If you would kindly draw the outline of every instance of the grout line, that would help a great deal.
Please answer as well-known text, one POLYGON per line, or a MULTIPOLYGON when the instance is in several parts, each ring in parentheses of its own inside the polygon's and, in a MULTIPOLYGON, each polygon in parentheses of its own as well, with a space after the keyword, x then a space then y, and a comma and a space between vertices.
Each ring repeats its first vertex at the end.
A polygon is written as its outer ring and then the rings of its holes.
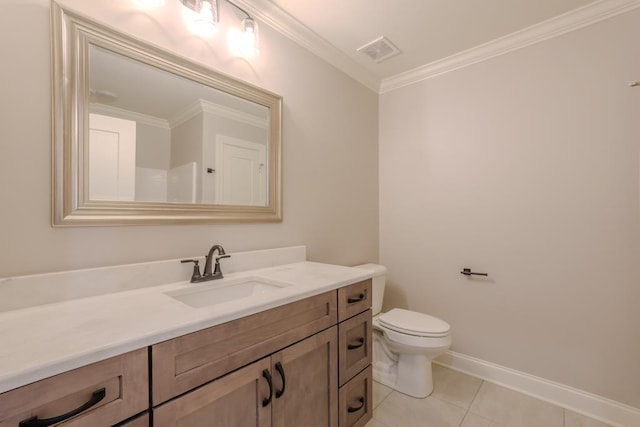
MULTIPOLYGON (((378 404, 374 406, 374 410, 380 406, 394 391, 392 388, 391 391, 387 394, 386 395, 378 404)), ((376 383, 379 385, 381 385, 387 388, 390 388, 387 386, 385 386, 380 383, 376 383)))
POLYGON ((469 406, 468 406, 464 416, 460 423, 459 427, 461 427, 470 411, 470 409, 472 406, 479 393, 482 386, 485 382, 485 380, 481 380, 480 386, 478 388, 473 398, 469 404, 469 406))

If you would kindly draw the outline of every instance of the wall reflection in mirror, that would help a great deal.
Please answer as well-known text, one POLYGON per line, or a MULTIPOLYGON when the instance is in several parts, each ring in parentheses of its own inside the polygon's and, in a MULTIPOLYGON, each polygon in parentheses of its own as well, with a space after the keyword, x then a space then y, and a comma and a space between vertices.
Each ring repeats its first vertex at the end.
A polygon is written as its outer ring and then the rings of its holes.
POLYGON ((222 204, 265 206, 268 198, 268 182, 269 108, 168 72, 94 45, 89 45, 89 199, 93 201, 123 201, 222 204))

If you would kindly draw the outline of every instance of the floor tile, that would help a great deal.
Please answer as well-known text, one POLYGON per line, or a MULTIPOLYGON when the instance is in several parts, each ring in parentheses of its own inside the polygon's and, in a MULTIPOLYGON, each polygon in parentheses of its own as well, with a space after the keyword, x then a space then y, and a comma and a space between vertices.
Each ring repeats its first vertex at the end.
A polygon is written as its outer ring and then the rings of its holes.
POLYGON ((610 425, 593 419, 574 412, 569 410, 565 409, 564 423, 564 427, 611 427, 610 425))
POLYGON ((467 413, 460 427, 508 427, 493 421, 489 420, 478 415, 470 413, 467 413))
POLYGON ((554 405, 525 395, 488 382, 483 382, 478 393, 471 406, 469 412, 510 427, 563 427, 563 409, 554 405))
POLYGON ((382 384, 373 381, 373 405, 374 409, 394 390, 382 384))
POLYGON ((366 427, 391 427, 384 424, 382 423, 374 418, 375 419, 370 420, 365 426, 366 427))
POLYGON ((429 397, 425 399, 418 399, 406 396, 394 390, 374 411, 373 417, 378 421, 389 426, 398 427, 458 427, 465 415, 465 410, 457 406, 433 397, 429 397))
POLYGON ((481 379, 474 377, 449 369, 433 364, 433 371, 434 390, 432 396, 459 406, 465 409, 469 408, 479 389, 482 383, 481 379))

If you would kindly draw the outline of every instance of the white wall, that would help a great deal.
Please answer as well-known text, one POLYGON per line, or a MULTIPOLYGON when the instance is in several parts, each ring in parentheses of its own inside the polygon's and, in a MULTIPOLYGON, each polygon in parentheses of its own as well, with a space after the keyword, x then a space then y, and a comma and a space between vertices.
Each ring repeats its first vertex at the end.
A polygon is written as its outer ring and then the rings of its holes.
MULTIPOLYGON (((226 28, 210 42, 190 34, 183 21, 179 2, 167 2, 168 12, 150 15, 137 9, 135 0, 91 1, 65 0, 61 3, 137 37, 283 96, 284 221, 278 224, 51 228, 51 112, 49 0, 1 0, 0 5, 0 54, 3 59, 0 75, 3 91, 0 100, 0 264, 0 277, 180 257, 206 252, 213 243, 223 244, 228 252, 303 244, 307 245, 309 259, 346 265, 377 260, 378 243, 377 146, 377 95, 266 26, 260 25, 261 53, 255 60, 248 61, 230 56, 226 43, 226 28)), ((238 18, 227 3, 222 9, 222 22, 239 24, 238 18)))
POLYGON ((452 326, 455 351, 575 387, 640 408, 640 212, 639 205, 640 89, 629 89, 628 83, 640 79, 640 9, 526 48, 381 95, 380 102, 380 261, 390 268, 390 286, 386 303, 427 312, 448 321, 452 326), (489 273, 490 281, 467 279, 459 273, 464 266, 489 273))

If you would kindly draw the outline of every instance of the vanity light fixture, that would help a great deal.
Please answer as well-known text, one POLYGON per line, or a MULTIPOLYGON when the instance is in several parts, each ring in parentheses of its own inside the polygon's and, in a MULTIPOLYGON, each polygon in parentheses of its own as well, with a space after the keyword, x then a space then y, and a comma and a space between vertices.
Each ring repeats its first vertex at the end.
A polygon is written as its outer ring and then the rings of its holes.
MULTIPOLYGON (((247 17, 241 21, 241 30, 230 31, 230 48, 237 54, 244 56, 254 56, 258 53, 259 33, 257 22, 242 8, 231 1, 226 0, 229 4, 233 6, 247 17)), ((219 0, 180 0, 183 5, 197 14, 195 30, 201 34, 206 35, 211 35, 216 25, 219 21, 219 0)))
POLYGON ((204 36, 212 36, 215 32, 217 23, 219 22, 219 15, 218 0, 180 0, 183 5, 194 12, 195 12, 195 17, 192 28, 194 32, 204 36))

